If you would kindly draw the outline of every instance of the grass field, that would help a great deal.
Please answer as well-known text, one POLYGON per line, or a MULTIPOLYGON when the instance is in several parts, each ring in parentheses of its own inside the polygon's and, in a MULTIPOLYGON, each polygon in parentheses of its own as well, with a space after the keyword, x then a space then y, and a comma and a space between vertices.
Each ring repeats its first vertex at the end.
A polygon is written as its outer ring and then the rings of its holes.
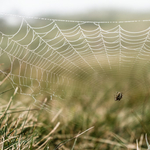
MULTIPOLYGON (((139 140, 139 146, 143 149, 147 149, 145 138, 145 134, 149 135, 149 94, 148 90, 149 86, 148 71, 144 78, 138 70, 139 77, 135 74, 134 78, 124 77, 121 83, 116 77, 110 74, 109 79, 102 75, 98 76, 92 75, 83 82, 81 82, 71 85, 73 87, 65 87, 65 95, 63 92, 63 100, 56 97, 52 100, 47 96, 40 97, 38 102, 33 103, 33 99, 14 94, 14 89, 1 94, 1 114, 0 118, 1 132, 1 149, 65 149, 63 150, 72 149, 93 149, 97 150, 102 149, 136 149, 136 140, 139 140), (123 98, 119 101, 114 101, 114 95, 118 88, 122 90, 123 94, 123 98), (98 85, 93 81, 93 77, 97 82, 100 77, 102 82, 98 85)), ((7 89, 9 88, 9 80, 7 79, 1 83, 1 88, 2 92, 6 90, 2 90, 2 88, 7 89)))

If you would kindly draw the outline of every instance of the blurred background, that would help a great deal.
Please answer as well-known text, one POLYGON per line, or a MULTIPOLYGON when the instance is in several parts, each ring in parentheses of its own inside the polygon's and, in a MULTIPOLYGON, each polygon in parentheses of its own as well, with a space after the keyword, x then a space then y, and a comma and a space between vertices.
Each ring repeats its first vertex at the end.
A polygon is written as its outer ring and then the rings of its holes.
MULTIPOLYGON (((60 1, 62 0, 51 0, 53 1, 46 0, 41 0, 43 1, 37 0, 31 0, 33 1, 27 0, 16 0, 12 1, 8 0, 4 0, 6 1, 1 1, 0 10, 0 12, 5 13, 16 15, 33 16, 38 16, 47 17, 55 19, 61 19, 84 20, 102 21, 121 20, 136 20, 141 19, 139 20, 149 19, 149 15, 150 11, 149 9, 150 5, 150 1, 146 0, 137 0, 139 1, 133 0, 121 0, 123 1, 115 0, 107 0, 103 1, 95 0, 78 0, 74 1, 66 0, 60 1)), ((12 20, 9 21, 12 23, 12 20)))

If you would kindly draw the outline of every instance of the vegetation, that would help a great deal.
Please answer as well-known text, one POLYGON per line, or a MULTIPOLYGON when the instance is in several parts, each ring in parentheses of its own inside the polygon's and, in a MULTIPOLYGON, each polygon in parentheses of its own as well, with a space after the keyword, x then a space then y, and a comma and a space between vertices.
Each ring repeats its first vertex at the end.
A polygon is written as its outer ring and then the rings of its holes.
MULTIPOLYGON (((94 150, 103 149, 138 149, 136 143, 138 143, 140 149, 148 149, 144 139, 145 134, 147 133, 149 138, 149 111, 148 90, 144 89, 142 82, 137 82, 138 79, 134 79, 124 78, 124 82, 123 82, 126 89, 121 88, 122 84, 118 85, 115 78, 110 79, 105 79, 105 83, 109 83, 107 86, 102 84, 103 82, 98 86, 91 90, 91 86, 94 87, 94 82, 89 86, 84 79, 84 84, 80 82, 84 86, 79 86, 79 83, 71 85, 78 88, 66 88, 62 99, 55 97, 55 100, 51 100, 46 94, 44 100, 42 98, 38 102, 32 103, 30 97, 29 99, 25 98, 26 102, 22 101, 20 96, 16 95, 18 88, 13 92, 12 90, 6 91, 2 91, 1 96, 0 135, 0 143, 1 149, 56 149, 63 149, 65 150, 70 149, 74 150, 85 149, 96 149, 94 150), (124 93, 123 98, 119 101, 115 101, 112 89, 118 89, 118 86, 124 93), (125 83, 130 84, 130 92, 128 88, 125 83), (7 97, 11 97, 8 103, 7 101, 7 97), (105 86, 104 90, 101 86, 105 86), (145 95, 143 99, 143 95, 145 95)), ((7 87, 8 81, 7 76, 1 83, 1 87, 7 87)), ((145 75, 146 82, 148 83, 148 80, 145 75)), ((90 81, 89 76, 87 80, 90 81)))

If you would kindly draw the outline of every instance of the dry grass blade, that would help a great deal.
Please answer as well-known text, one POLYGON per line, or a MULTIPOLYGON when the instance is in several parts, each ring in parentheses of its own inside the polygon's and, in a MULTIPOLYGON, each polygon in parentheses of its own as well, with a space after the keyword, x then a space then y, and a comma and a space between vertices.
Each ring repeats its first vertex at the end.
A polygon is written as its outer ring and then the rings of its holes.
MULTIPOLYGON (((90 141, 103 143, 113 145, 120 147, 122 147, 130 149, 136 149, 136 145, 134 144, 126 144, 120 143, 106 139, 98 138, 100 139, 88 136, 86 136, 85 135, 84 140, 90 140, 90 141)), ((82 138, 81 136, 80 138, 82 138)))
POLYGON ((41 140, 39 142, 34 145, 34 147, 38 146, 43 140, 47 139, 38 149, 42 148, 51 138, 52 137, 48 137, 53 133, 54 133, 55 130, 59 127, 60 123, 61 122, 58 122, 51 132, 41 140))
POLYGON ((91 127, 88 129, 79 134, 78 134, 74 137, 77 138, 81 135, 90 130, 94 128, 94 127, 95 126, 91 127))
POLYGON ((148 149, 146 150, 150 150, 150 146, 148 140, 147 139, 147 135, 146 133, 145 138, 148 149))
POLYGON ((136 139, 136 150, 140 150, 138 144, 138 139, 136 139))
POLYGON ((8 104, 4 112, 0 118, 1 119, 4 117, 10 106, 13 98, 16 94, 18 89, 18 86, 15 90, 14 94, 13 95, 10 99, 8 104))
POLYGON ((9 102, 5 110, 2 115, 1 117, 0 115, 0 119, 2 119, 5 115, 10 106, 11 102, 12 102, 12 98, 10 98, 9 102))
POLYGON ((1 150, 5 149, 4 148, 4 137, 2 137, 2 142, 0 143, 1 147, 1 150))
POLYGON ((65 144, 74 139, 79 137, 79 136, 92 129, 93 128, 95 127, 90 127, 90 128, 86 130, 79 134, 78 134, 74 137, 70 139, 66 140, 66 141, 59 144, 58 144, 54 150, 56 150, 63 146, 65 144))
POLYGON ((23 112, 28 111, 38 111, 40 109, 31 109, 29 110, 19 110, 7 112, 6 114, 10 114, 23 112))
POLYGON ((59 115, 62 111, 64 109, 60 109, 58 112, 53 118, 51 122, 54 122, 59 115))
POLYGON ((75 146, 77 139, 76 137, 73 145, 73 146, 71 150, 73 150, 75 146))
POLYGON ((4 140, 4 138, 2 138, 3 140, 0 144, 0 145, 3 144, 8 141, 17 137, 18 136, 12 136, 14 137, 10 137, 9 139, 4 140))
POLYGON ((10 75, 10 72, 0 83, 1 86, 7 79, 10 75))
POLYGON ((110 135, 117 139, 118 140, 124 143, 128 143, 129 142, 118 135, 112 132, 110 132, 110 135))
POLYGON ((143 141, 144 136, 145 135, 141 134, 139 144, 140 149, 141 148, 143 141))

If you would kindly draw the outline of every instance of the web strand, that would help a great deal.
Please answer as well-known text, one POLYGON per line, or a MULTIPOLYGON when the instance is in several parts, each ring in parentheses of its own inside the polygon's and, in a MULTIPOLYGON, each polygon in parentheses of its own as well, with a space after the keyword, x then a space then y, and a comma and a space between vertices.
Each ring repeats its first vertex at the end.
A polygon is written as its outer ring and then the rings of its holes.
MULTIPOLYGON (((26 94, 30 96, 35 96, 46 92, 50 95, 59 96, 55 94, 58 88, 63 85, 67 88, 75 83, 82 81, 87 81, 86 84, 100 84, 102 75, 110 76, 108 75, 111 74, 120 78, 125 75, 129 75, 136 64, 140 61, 144 61, 145 65, 149 63, 150 49, 150 39, 149 35, 150 27, 139 31, 128 31, 122 27, 122 22, 105 22, 106 24, 115 23, 118 24, 107 29, 101 28, 104 22, 72 21, 52 19, 32 18, 33 19, 41 19, 41 26, 35 26, 35 24, 28 21, 26 17, 22 18, 19 16, 22 20, 17 32, 11 35, 8 35, 1 31, 0 42, 0 56, 1 58, 5 57, 9 59, 10 63, 10 79, 13 87, 18 86, 20 90, 18 92, 21 94, 26 94), (99 75, 99 80, 93 78, 92 81, 86 80, 90 78, 91 75, 99 75), (26 93, 24 88, 29 88, 31 92, 26 93)), ((141 21, 133 21, 134 23, 141 21)), ((6 71, 0 71, 4 73, 6 71)))

